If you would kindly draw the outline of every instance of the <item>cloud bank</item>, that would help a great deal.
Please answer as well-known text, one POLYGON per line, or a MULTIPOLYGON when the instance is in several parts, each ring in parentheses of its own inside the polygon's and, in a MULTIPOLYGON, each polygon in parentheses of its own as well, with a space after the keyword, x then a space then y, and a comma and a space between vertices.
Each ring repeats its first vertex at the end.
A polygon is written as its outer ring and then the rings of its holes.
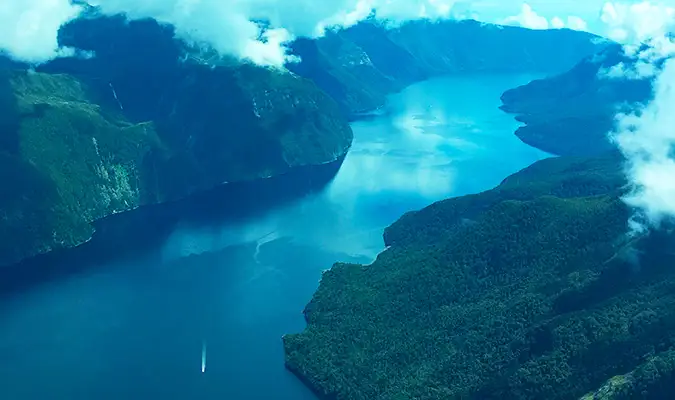
POLYGON ((567 28, 577 30, 587 30, 588 26, 585 20, 580 17, 572 15, 565 17, 566 19, 556 16, 550 19, 540 15, 527 3, 523 3, 519 14, 505 18, 499 21, 500 24, 507 25, 512 25, 519 26, 531 29, 558 29, 567 28))
POLYGON ((61 25, 78 16, 82 10, 80 6, 73 5, 69 0, 2 0, 0 4, 0 50, 4 50, 13 58, 33 63, 39 63, 63 55, 71 53, 66 49, 60 49, 57 43, 57 33, 61 25))
POLYGON ((644 1, 637 3, 605 2, 601 12, 601 21, 607 26, 606 35, 613 40, 630 45, 649 40, 658 40, 663 38, 668 30, 672 25, 675 14, 675 8, 662 2, 644 1))
POLYGON ((653 78, 653 98, 647 105, 631 114, 617 114, 617 126, 611 137, 626 158, 626 174, 632 186, 631 191, 624 199, 627 204, 635 208, 636 213, 631 222, 633 230, 642 231, 649 227, 658 227, 666 220, 672 220, 675 216, 675 112, 675 58, 675 44, 669 34, 675 21, 675 9, 667 5, 646 1, 636 4, 625 4, 607 3, 603 9, 602 17, 614 34, 614 39, 624 42, 626 53, 636 58, 636 62, 631 66, 620 64, 610 71, 608 76, 614 78, 621 77, 633 79, 653 78), (661 69, 654 64, 665 61, 661 69), (651 46, 645 49, 640 43, 647 43, 651 46))
MULTIPOLYGON (((222 53, 264 65, 282 65, 287 59, 285 44, 297 37, 319 37, 328 30, 349 27, 371 16, 395 24, 418 19, 475 18, 485 17, 484 22, 502 22, 536 29, 557 28, 586 29, 586 23, 582 18, 574 16, 546 18, 536 13, 533 8, 519 0, 503 0, 498 3, 482 0, 336 0, 325 1, 307 0, 86 0, 90 5, 98 7, 105 14, 125 14, 131 19, 153 18, 161 22, 174 25, 178 36, 186 41, 206 43, 222 53), (519 7, 522 13, 512 17, 502 18, 519 7), (266 21, 270 24, 264 29, 254 21, 266 21)), ((0 48, 17 59, 34 63, 41 63, 65 53, 57 47, 57 34, 59 27, 78 16, 83 7, 71 4, 73 0, 0 0, 0 48)), ((535 7, 554 12, 544 1, 530 0, 535 7)))
POLYGON ((657 227, 666 219, 675 218, 675 112, 675 60, 671 59, 667 62, 654 83, 654 98, 645 108, 636 113, 618 116, 618 129, 613 138, 627 159, 627 175, 633 185, 631 193, 625 197, 626 203, 638 210, 635 223, 644 223, 657 227))
MULTIPOLYGON (((177 36, 188 41, 207 43, 219 52, 264 65, 282 65, 286 59, 286 49, 283 45, 298 36, 317 37, 323 35, 327 29, 348 27, 373 15, 395 23, 422 18, 429 19, 448 18, 456 2, 452 0, 337 0, 325 1, 303 0, 87 0, 90 5, 98 7, 105 14, 125 14, 131 19, 153 18, 161 22, 175 25, 177 36), (269 24, 265 30, 255 21, 264 21, 269 24)), ((73 5, 70 0, 13 0, 0 2, 0 47, 17 59, 37 63, 46 61, 59 55, 60 50, 56 40, 59 27, 78 16, 83 8, 73 5)))

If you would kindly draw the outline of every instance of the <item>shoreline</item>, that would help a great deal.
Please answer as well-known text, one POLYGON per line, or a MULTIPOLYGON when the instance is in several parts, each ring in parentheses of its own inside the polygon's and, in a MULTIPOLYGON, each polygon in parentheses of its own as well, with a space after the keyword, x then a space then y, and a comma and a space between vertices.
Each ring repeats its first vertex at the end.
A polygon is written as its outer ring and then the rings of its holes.
POLYGON ((345 158, 346 153, 329 162, 295 167, 280 175, 248 181, 227 183, 206 191, 195 194, 174 202, 146 205, 131 210, 110 215, 94 222, 95 232, 89 240, 77 246, 55 250, 0 267, 0 297, 34 285, 55 280, 70 275, 96 269, 105 264, 147 254, 166 239, 177 223, 184 220, 203 221, 219 218, 225 221, 232 221, 271 208, 279 206, 321 189, 330 183, 337 173, 345 158))
MULTIPOLYGON (((285 343, 287 335, 301 334, 309 327, 308 316, 309 312, 306 307, 303 311, 303 317, 305 321, 305 327, 301 332, 289 333, 282 336, 282 341, 284 349, 284 368, 292 374, 320 400, 337 400, 338 396, 325 393, 316 385, 311 381, 310 376, 305 375, 297 368, 288 362, 285 343)), ((500 104, 495 107, 521 125, 509 133, 514 136, 519 141, 526 146, 544 153, 549 157, 560 157, 556 154, 534 145, 523 139, 518 133, 525 124, 520 118, 520 114, 510 111, 502 100, 500 95, 500 104)), ((370 111, 362 112, 350 115, 349 118, 350 123, 366 120, 374 119, 387 116, 388 112, 388 103, 380 106, 370 111)), ((385 246, 377 254, 373 259, 370 264, 364 264, 363 267, 367 267, 375 262, 384 253, 391 249, 392 245, 385 242, 385 246)), ((501 184, 511 176, 533 165, 539 161, 533 161, 533 162, 506 176, 495 187, 486 189, 484 191, 492 190, 501 184)), ((389 94, 388 96, 401 92, 411 86, 429 80, 426 79, 419 82, 415 82, 394 93, 389 94)), ((311 303, 319 288, 317 288, 306 304, 307 305, 311 303)), ((384 235, 387 225, 382 230, 382 235, 384 235)), ((319 281, 319 286, 322 284, 323 276, 319 281)), ((448 198, 463 197, 461 196, 452 196, 448 198)), ((455 75, 449 74, 445 76, 455 75)), ((432 79, 441 77, 433 77, 432 79)), ((330 268, 324 271, 329 271, 330 268)), ((439 201, 448 200, 444 199, 439 201)))

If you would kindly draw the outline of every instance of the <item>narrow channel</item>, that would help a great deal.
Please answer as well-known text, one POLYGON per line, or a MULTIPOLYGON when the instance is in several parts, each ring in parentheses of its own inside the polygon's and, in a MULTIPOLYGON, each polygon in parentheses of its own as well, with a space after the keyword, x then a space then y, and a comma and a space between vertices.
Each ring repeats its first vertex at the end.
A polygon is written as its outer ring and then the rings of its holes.
POLYGON ((382 230, 405 212, 418 209, 440 199, 490 189, 507 176, 548 155, 521 143, 513 133, 519 123, 498 109, 502 91, 529 82, 533 75, 481 75, 438 78, 417 84, 392 97, 381 114, 354 123, 355 143, 335 179, 321 192, 235 224, 201 218, 199 222, 183 221, 163 245, 145 257, 50 282, 5 298, 0 305, 0 381, 6 399, 131 399, 154 398, 179 399, 269 399, 310 400, 314 396, 284 368, 281 335, 305 328, 301 312, 318 285, 322 272, 337 261, 369 263, 383 249, 382 230))

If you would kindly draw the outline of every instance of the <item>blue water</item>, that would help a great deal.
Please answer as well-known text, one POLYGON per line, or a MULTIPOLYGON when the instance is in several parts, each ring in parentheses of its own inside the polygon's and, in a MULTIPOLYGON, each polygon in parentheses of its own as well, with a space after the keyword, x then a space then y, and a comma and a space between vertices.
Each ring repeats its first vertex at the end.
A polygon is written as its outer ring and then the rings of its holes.
POLYGON ((521 143, 512 133, 519 124, 498 109, 501 92, 529 81, 531 76, 494 76, 479 75, 436 79, 417 84, 392 97, 384 115, 354 124, 355 143, 337 176, 326 189, 282 208, 233 225, 212 221, 208 224, 184 221, 163 246, 143 258, 108 266, 33 288, 0 303, 0 400, 64 399, 276 399, 309 400, 315 397, 283 368, 282 334, 304 329, 302 311, 318 284, 322 272, 336 261, 370 262, 383 247, 382 230, 406 211, 419 208, 446 197, 480 191, 497 185, 504 177, 547 155, 521 143))

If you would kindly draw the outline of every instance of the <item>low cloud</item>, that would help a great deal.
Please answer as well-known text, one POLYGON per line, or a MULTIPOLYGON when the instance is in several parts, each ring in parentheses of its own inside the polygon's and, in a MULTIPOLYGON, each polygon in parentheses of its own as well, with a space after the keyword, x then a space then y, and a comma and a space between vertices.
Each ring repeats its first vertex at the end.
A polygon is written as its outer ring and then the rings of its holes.
POLYGON ((617 117, 617 131, 612 137, 627 160, 626 169, 627 175, 632 185, 632 190, 625 198, 626 203, 636 209, 637 213, 633 221, 634 229, 645 224, 657 227, 666 219, 675 218, 675 112, 675 60, 669 59, 654 82, 654 99, 643 108, 632 114, 622 114, 617 117))
POLYGON ((519 26, 531 29, 561 29, 565 28, 577 30, 588 30, 587 22, 578 16, 568 16, 563 19, 562 17, 556 16, 550 20, 547 18, 538 14, 528 3, 523 3, 519 14, 505 18, 499 21, 500 24, 507 25, 519 26))
POLYGON ((77 17, 82 10, 80 6, 74 5, 68 0, 2 0, 0 4, 0 51, 4 51, 13 58, 32 63, 40 63, 61 56, 68 56, 73 54, 73 50, 59 48, 57 41, 58 29, 65 23, 77 17))
POLYGON ((675 58, 675 45, 669 34, 675 20, 675 12, 672 7, 651 3, 646 1, 638 4, 607 3, 603 10, 603 20, 615 34, 614 39, 621 40, 625 45, 625 52, 636 60, 632 65, 619 64, 606 73, 610 78, 653 79, 653 98, 643 107, 630 114, 617 114, 617 127, 611 137, 626 158, 626 173, 632 187, 630 193, 623 199, 628 205, 635 208, 636 212, 630 223, 633 231, 643 231, 649 227, 658 227, 665 221, 675 217, 675 112, 675 58))
MULTIPOLYGON (((328 30, 348 27, 368 18, 376 18, 395 26, 408 21, 423 19, 434 20, 445 19, 488 18, 482 22, 497 22, 518 7, 522 6, 520 15, 506 18, 502 22, 536 29, 563 28, 586 30, 586 20, 576 16, 556 17, 550 20, 539 15, 528 5, 519 0, 505 0, 496 4, 479 0, 339 0, 322 1, 308 0, 76 0, 97 7, 105 14, 125 14, 131 19, 151 18, 175 26, 178 37, 187 41, 207 44, 223 54, 265 65, 281 65, 288 60, 286 44, 298 37, 320 37, 328 30), (262 28, 256 21, 266 21, 266 27, 262 28)), ((59 27, 80 15, 83 7, 71 4, 73 0, 0 0, 0 48, 18 60, 39 63, 67 53, 57 45, 57 34, 59 27)), ((538 0, 529 0, 552 15, 564 14, 564 9, 550 7, 538 0)))
POLYGON ((601 13, 601 20, 606 27, 606 35, 611 39, 621 43, 625 43, 630 48, 639 43, 649 40, 661 40, 672 26, 675 8, 659 2, 643 1, 639 3, 606 2, 603 7, 601 13))
MULTIPOLYGON (((189 42, 206 43, 222 54, 249 60, 262 65, 282 65, 287 59, 285 44, 297 37, 319 37, 328 30, 348 27, 372 16, 395 23, 424 18, 433 20, 450 17, 455 0, 336 0, 326 1, 304 0, 232 0, 225 1, 207 0, 87 0, 89 4, 97 7, 105 14, 124 14, 131 19, 153 18, 160 22, 175 25, 177 36, 189 42), (265 29, 254 21, 266 21, 265 29)), ((71 0, 8 0, 0 2, 0 48, 16 59, 36 63, 47 61, 64 53, 57 45, 57 32, 62 25, 75 18, 82 12, 82 7, 72 4, 71 0)))

